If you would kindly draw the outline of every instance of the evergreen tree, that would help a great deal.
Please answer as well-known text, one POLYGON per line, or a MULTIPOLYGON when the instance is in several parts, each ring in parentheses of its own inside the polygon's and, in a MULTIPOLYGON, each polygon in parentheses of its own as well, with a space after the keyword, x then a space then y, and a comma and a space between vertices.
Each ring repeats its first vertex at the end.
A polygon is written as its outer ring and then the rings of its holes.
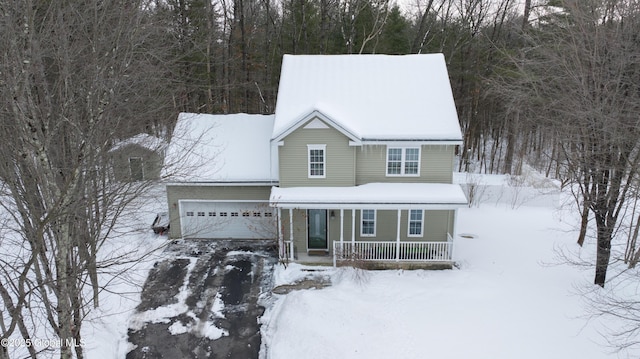
POLYGON ((376 47, 376 52, 384 54, 407 54, 411 52, 410 31, 410 22, 402 14, 398 5, 394 5, 390 11, 385 25, 381 33, 381 35, 376 47))

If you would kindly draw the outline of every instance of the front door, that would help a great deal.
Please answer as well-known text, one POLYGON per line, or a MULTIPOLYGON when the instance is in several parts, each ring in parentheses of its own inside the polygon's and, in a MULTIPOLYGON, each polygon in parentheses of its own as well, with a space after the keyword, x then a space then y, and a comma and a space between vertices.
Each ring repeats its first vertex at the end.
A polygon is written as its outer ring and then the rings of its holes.
POLYGON ((308 249, 313 250, 321 249, 326 250, 328 249, 327 232, 327 210, 309 209, 307 214, 308 216, 308 249))

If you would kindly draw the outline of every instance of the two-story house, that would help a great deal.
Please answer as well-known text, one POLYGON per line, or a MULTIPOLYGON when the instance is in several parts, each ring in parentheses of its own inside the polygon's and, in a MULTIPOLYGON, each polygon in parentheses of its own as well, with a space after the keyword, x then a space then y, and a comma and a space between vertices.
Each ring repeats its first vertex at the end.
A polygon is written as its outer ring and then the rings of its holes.
POLYGON ((419 263, 431 262, 451 263, 457 209, 467 204, 462 188, 452 182, 455 148, 463 143, 444 58, 441 54, 395 56, 385 55, 316 55, 284 56, 275 115, 206 115, 182 114, 173 138, 197 140, 196 159, 215 153, 214 158, 195 165, 190 177, 167 186, 172 222, 172 237, 219 238, 278 238, 282 256, 300 262, 342 261, 348 259, 394 263, 402 262, 419 263))

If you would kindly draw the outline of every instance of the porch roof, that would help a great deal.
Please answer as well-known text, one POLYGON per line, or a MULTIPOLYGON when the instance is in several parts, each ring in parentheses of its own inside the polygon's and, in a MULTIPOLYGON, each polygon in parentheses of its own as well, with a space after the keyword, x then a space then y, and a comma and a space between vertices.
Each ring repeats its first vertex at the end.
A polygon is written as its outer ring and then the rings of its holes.
POLYGON ((427 183, 371 183, 358 186, 342 187, 294 187, 286 188, 272 187, 269 206, 281 208, 318 209, 447 209, 453 209, 466 206, 468 202, 462 188, 457 184, 427 183))

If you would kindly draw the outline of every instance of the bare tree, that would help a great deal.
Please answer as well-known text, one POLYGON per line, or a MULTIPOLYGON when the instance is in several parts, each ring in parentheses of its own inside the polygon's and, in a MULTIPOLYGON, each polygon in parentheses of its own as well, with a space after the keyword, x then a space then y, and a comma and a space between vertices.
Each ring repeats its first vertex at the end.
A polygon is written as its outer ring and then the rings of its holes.
POLYGON ((582 235, 586 233, 589 215, 594 216, 597 252, 594 284, 605 286, 611 254, 611 245, 630 194, 640 160, 640 123, 637 115, 640 110, 640 68, 636 65, 640 54, 636 36, 640 31, 640 15, 636 1, 565 0, 561 2, 564 11, 554 13, 536 28, 532 28, 528 46, 523 49, 522 54, 514 63, 516 70, 510 74, 505 94, 513 109, 521 112, 532 126, 542 126, 547 136, 557 138, 559 160, 562 164, 562 176, 571 183, 583 216, 582 235))
MULTIPOLYGON (((116 139, 145 130, 164 132, 163 120, 176 117, 171 110, 171 94, 162 79, 170 77, 166 67, 168 58, 157 46, 162 35, 150 21, 151 9, 144 0, 92 1, 24 1, 0 2, 1 55, 0 62, 0 120, 6 136, 0 145, 0 180, 2 184, 2 206, 7 213, 7 231, 2 243, 3 261, 0 276, 0 295, 4 307, 2 338, 17 335, 23 338, 59 338, 60 348, 42 348, 53 355, 58 352, 61 358, 84 357, 81 328, 88 311, 99 305, 98 271, 108 263, 99 263, 97 254, 125 209, 147 186, 147 182, 118 183, 113 181, 108 152, 116 139)), ((28 355, 36 358, 37 350, 30 346, 28 355)))
POLYGON ((343 0, 340 4, 340 29, 346 48, 346 53, 351 54, 356 53, 356 48, 358 54, 367 53, 365 49, 369 43, 376 39, 381 33, 386 23, 390 8, 388 0, 343 0))

